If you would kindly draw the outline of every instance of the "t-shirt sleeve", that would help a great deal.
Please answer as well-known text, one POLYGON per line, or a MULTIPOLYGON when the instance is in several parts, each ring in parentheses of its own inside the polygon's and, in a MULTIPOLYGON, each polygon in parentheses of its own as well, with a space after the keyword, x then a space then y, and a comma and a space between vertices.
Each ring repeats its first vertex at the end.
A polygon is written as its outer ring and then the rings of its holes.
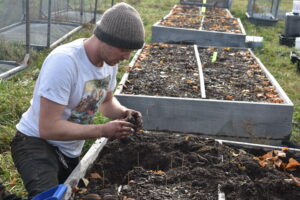
POLYGON ((118 67, 117 65, 113 67, 112 78, 112 80, 110 82, 109 89, 108 87, 109 91, 113 92, 115 90, 117 82, 116 75, 117 77, 118 67))
POLYGON ((75 80, 76 68, 74 61, 68 56, 61 53, 57 53, 48 56, 43 65, 40 76, 40 82, 38 90, 38 95, 48 99, 62 105, 67 105, 70 97, 71 89, 72 91, 72 86, 75 80))

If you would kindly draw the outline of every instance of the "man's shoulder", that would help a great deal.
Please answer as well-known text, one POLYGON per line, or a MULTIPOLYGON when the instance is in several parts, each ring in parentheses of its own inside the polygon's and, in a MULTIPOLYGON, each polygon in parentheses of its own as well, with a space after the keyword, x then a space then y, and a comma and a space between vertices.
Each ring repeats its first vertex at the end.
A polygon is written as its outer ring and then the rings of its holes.
POLYGON ((59 46, 52 51, 51 54, 58 54, 73 55, 81 51, 81 50, 83 46, 83 42, 84 38, 80 38, 80 39, 75 40, 69 43, 64 44, 59 46))

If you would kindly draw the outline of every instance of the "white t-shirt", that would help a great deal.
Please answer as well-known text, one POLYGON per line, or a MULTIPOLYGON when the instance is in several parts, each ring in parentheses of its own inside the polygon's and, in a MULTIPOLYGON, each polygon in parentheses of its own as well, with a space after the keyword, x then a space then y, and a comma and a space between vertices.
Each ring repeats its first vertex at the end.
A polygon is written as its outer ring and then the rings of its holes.
MULTIPOLYGON (((110 66, 105 63, 102 67, 96 67, 91 63, 86 54, 83 44, 83 39, 79 39, 61 46, 52 51, 45 60, 36 83, 33 96, 31 100, 31 105, 27 111, 22 116, 21 120, 16 126, 19 131, 29 136, 40 137, 38 125, 40 108, 40 97, 42 96, 61 105, 65 105, 66 107, 61 117, 61 119, 81 124, 91 124, 96 111, 107 95, 107 91, 113 91, 116 85, 117 66, 110 66)), ((60 141, 48 140, 49 143, 59 148, 62 153, 69 157, 76 157, 80 155, 85 140, 65 141, 60 141)))

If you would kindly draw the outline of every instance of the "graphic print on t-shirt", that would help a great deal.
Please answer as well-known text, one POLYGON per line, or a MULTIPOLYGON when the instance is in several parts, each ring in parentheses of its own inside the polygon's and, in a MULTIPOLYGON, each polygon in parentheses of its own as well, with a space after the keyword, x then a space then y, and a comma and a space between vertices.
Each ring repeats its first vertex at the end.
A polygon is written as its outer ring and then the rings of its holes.
POLYGON ((111 76, 110 75, 103 79, 87 81, 85 84, 83 95, 80 102, 77 107, 73 110, 72 111, 69 120, 70 121, 81 124, 88 124, 92 123, 94 116, 98 109, 100 105, 103 101, 106 96, 110 80, 111 80, 111 76))

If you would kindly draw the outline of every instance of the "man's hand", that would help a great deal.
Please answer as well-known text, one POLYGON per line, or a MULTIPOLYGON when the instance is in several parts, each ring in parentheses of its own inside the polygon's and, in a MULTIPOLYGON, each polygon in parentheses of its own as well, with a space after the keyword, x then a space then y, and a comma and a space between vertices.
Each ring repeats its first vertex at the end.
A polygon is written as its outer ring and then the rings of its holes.
POLYGON ((120 120, 114 120, 102 125, 102 131, 101 129, 102 135, 102 137, 110 138, 114 138, 121 139, 126 137, 134 132, 134 128, 133 130, 134 125, 131 123, 126 121, 120 120))
POLYGON ((142 129, 143 122, 141 113, 137 111, 131 109, 127 109, 125 112, 125 118, 124 120, 133 124, 135 126, 133 127, 135 131, 142 129))

